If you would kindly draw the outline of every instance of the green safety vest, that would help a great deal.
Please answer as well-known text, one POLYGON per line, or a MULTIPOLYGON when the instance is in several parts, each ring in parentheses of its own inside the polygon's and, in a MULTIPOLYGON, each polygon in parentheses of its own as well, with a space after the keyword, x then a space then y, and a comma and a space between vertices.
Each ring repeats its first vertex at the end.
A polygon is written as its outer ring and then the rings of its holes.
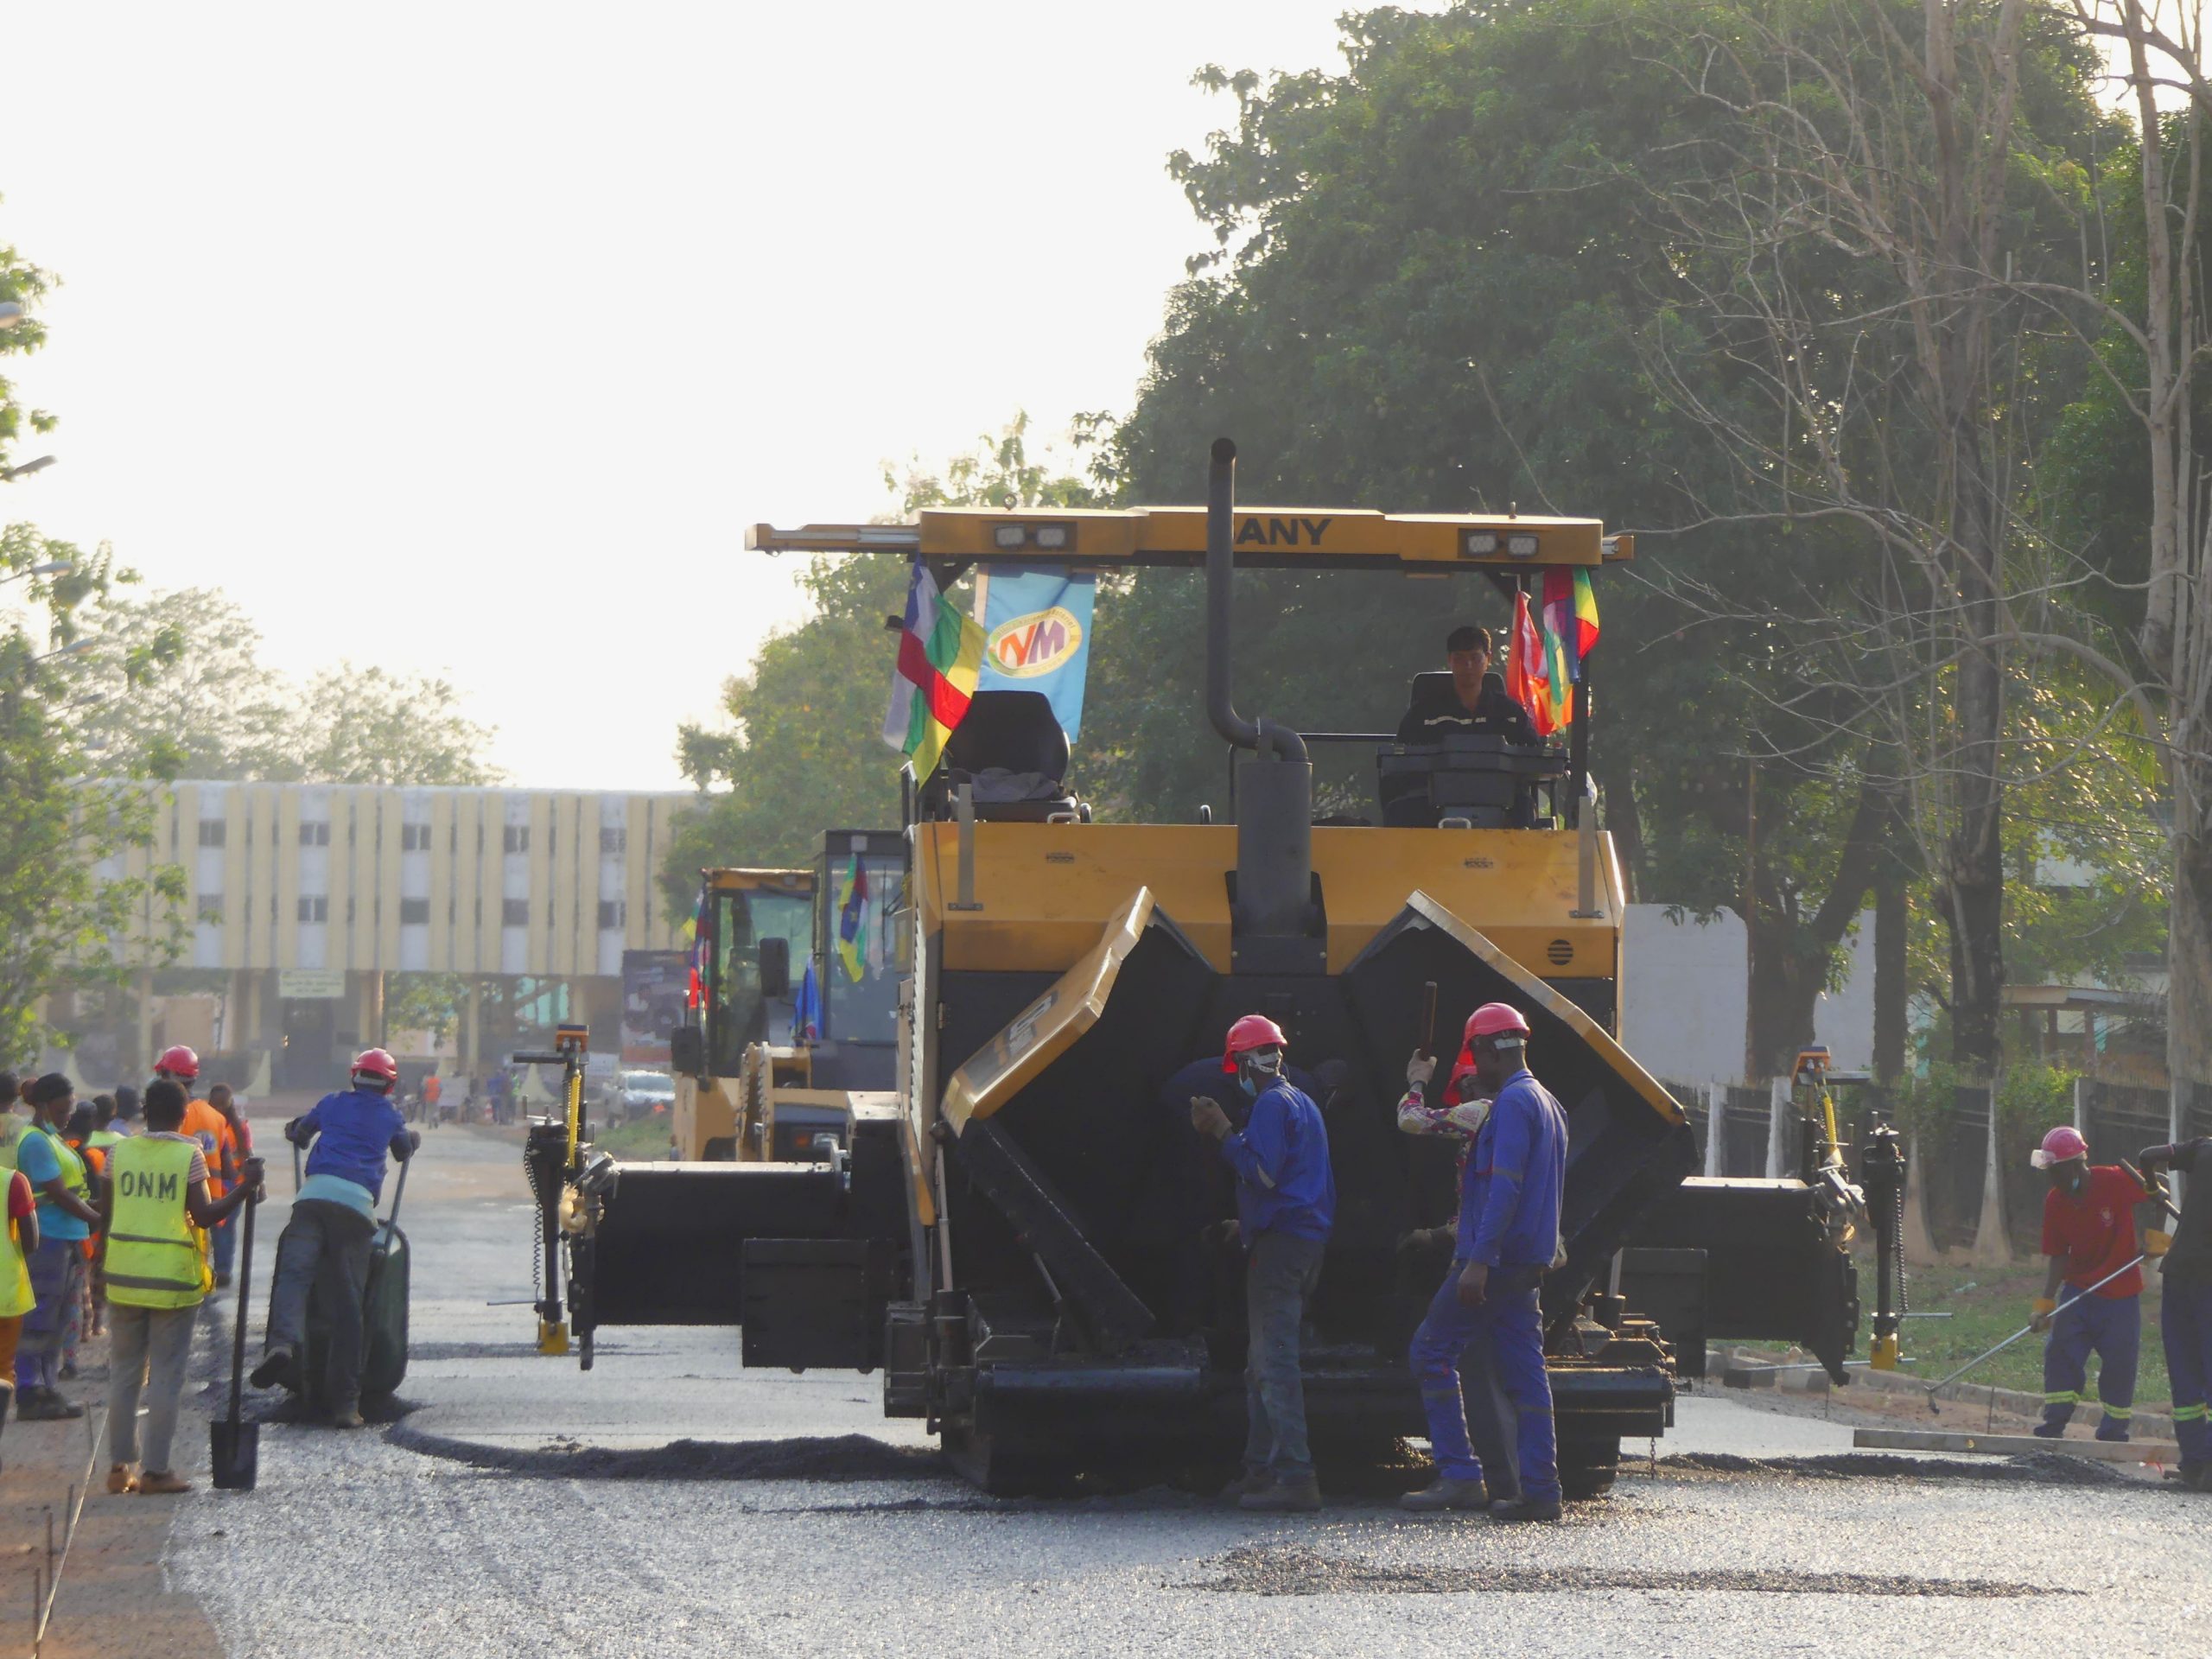
POLYGON ((16 1170, 22 1136, 31 1128, 30 1122, 10 1110, 0 1112, 0 1166, 7 1170, 16 1170))
POLYGON ((26 1125, 27 1131, 44 1135, 51 1143, 67 1189, 87 1205, 92 1203, 87 1165, 79 1152, 58 1135, 36 1126, 26 1125))
POLYGON ((199 1305, 213 1285, 200 1231, 192 1223, 187 1204, 188 1173, 196 1148, 193 1142, 149 1136, 126 1137, 110 1155, 114 1206, 105 1252, 105 1281, 111 1303, 169 1309, 199 1305))
POLYGON ((126 1137, 116 1131, 103 1128, 92 1131, 86 1138, 87 1145, 103 1150, 111 1148, 126 1137))
MULTIPOLYGON (((0 1319, 17 1318, 33 1310, 35 1300, 20 1237, 20 1223, 10 1217, 0 1230, 0 1319)), ((13 1176, 0 1174, 0 1182, 12 1182, 13 1176)))

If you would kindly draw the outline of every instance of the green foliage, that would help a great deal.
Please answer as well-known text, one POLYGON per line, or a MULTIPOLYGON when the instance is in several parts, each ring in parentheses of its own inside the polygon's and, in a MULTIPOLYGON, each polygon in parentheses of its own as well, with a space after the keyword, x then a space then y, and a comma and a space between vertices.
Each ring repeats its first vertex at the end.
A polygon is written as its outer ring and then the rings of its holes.
MULTIPOLYGON (((25 260, 13 247, 0 244, 0 301, 22 303, 25 314, 10 327, 0 327, 0 355, 35 352, 45 340, 45 328, 35 315, 35 304, 56 285, 57 278, 25 260)), ((15 446, 25 433, 42 434, 54 429, 56 418, 46 411, 22 406, 12 385, 4 376, 0 376, 0 475, 14 464, 15 446)))
MULTIPOLYGON (((115 584, 129 580, 104 548, 92 555, 17 524, 0 533, 0 576, 48 617, 42 636, 16 622, 0 634, 0 1055, 15 1058, 33 1051, 41 1033, 36 1004, 66 976, 79 982, 115 979, 134 946, 159 957, 175 948, 176 931, 153 920, 184 894, 181 871, 158 863, 144 876, 128 876, 99 865, 130 849, 151 849, 153 814, 145 785, 159 780, 148 768, 118 774, 88 748, 74 718, 86 691, 77 652, 67 651, 80 639, 79 611, 95 608, 115 584), (66 577, 30 577, 35 566, 63 561, 75 567, 66 577), (96 768, 115 780, 99 790, 87 789, 84 780, 96 768)), ((123 658, 118 695, 128 700, 173 661, 172 642, 156 640, 123 658)))

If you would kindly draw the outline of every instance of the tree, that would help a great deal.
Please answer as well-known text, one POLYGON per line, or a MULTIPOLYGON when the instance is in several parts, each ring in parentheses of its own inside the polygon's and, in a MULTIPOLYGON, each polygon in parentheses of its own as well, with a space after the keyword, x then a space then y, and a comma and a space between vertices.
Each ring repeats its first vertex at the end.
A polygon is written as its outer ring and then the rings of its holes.
POLYGON ((493 733, 461 715, 457 690, 443 679, 343 663, 317 672, 299 697, 291 721, 259 772, 263 777, 355 785, 467 785, 497 781, 498 772, 480 758, 493 733))
MULTIPOLYGON (((23 307, 23 313, 9 327, 0 329, 0 354, 30 353, 44 342, 45 330, 33 307, 55 283, 52 275, 29 263, 13 247, 0 244, 0 302, 13 302, 23 307)), ((0 375, 0 482, 4 482, 13 460, 15 446, 26 431, 41 434, 52 429, 56 421, 48 412, 22 406, 10 381, 0 375)))
MULTIPOLYGON (((687 723, 679 733, 678 760, 702 795, 701 810, 681 821, 662 873, 664 890, 672 917, 691 915, 701 868, 730 865, 804 865, 811 860, 813 836, 824 828, 894 826, 899 817, 899 760, 880 737, 894 655, 885 621, 903 613, 909 570, 904 563, 878 556, 817 559, 803 578, 814 614, 766 643, 753 665, 724 683, 722 723, 712 728, 687 723)), ((932 474, 912 460, 901 469, 885 464, 884 482, 904 518, 923 507, 972 503, 1071 505, 1096 504, 1092 486, 1057 467, 1051 447, 1032 454, 1027 415, 1019 413, 1007 427, 932 474)))
MULTIPOLYGON (((181 872, 161 864, 143 877, 125 877, 99 867, 127 849, 152 847, 152 812, 142 784, 150 774, 123 775, 96 792, 85 787, 90 757, 72 719, 72 704, 84 694, 75 665, 79 608, 95 607, 114 584, 128 580, 105 548, 91 554, 17 524, 0 533, 0 576, 24 582, 30 603, 48 614, 43 638, 18 622, 0 635, 0 1057, 32 1052, 41 1034, 38 1002, 63 981, 117 979, 124 958, 136 947, 160 955, 175 943, 167 902, 182 899, 181 872), (37 577, 27 573, 54 563, 73 566, 67 576, 37 577)), ((156 640, 120 662, 125 699, 155 678, 171 659, 172 642, 156 640)))

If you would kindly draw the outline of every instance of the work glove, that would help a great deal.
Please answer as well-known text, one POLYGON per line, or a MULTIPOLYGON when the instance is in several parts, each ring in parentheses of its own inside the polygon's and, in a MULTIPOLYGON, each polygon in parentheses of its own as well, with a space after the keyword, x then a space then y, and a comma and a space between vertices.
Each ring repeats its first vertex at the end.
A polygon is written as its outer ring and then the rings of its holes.
POLYGON ((306 1147, 309 1143, 313 1136, 304 1128, 304 1116, 300 1116, 289 1121, 283 1129, 283 1137, 296 1147, 306 1147))
POLYGON ((2167 1255, 2172 1243, 2171 1234, 2157 1230, 2146 1230, 2144 1236, 2143 1255, 2152 1258, 2162 1258, 2167 1255))
POLYGON ((1423 1090, 1432 1080, 1438 1063, 1433 1057, 1426 1056, 1417 1050, 1407 1064, 1406 1080, 1409 1089, 1423 1090))
POLYGON ((2037 1298, 2032 1306, 2031 1328, 2038 1333, 2050 1330, 2052 1317, 2056 1310, 2057 1303, 2050 1298, 2037 1298))

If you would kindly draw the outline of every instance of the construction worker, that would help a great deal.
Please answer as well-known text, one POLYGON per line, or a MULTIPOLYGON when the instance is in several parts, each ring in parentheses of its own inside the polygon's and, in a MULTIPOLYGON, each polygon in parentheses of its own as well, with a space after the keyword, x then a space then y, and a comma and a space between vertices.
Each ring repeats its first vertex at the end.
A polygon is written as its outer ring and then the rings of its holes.
POLYGON ((1480 626, 1466 625, 1453 628, 1446 642, 1447 662, 1452 678, 1452 699, 1410 707, 1397 729, 1397 743, 1433 742, 1450 734, 1474 734, 1500 736, 1516 743, 1535 744, 1539 740, 1527 710, 1505 690, 1503 677, 1491 671, 1493 656, 1490 633, 1480 626))
POLYGON ((22 1135, 29 1126, 30 1116, 16 1109, 21 1090, 20 1077, 12 1071, 0 1071, 0 1166, 11 1170, 16 1167, 17 1153, 22 1135))
MULTIPOLYGON (((166 1049, 156 1063, 155 1079, 174 1082, 186 1091, 188 1102, 181 1131, 199 1141, 208 1166, 211 1197, 220 1199, 237 1176, 237 1144, 226 1116, 196 1093, 201 1067, 196 1052, 188 1046, 177 1045, 166 1049)), ((227 1266, 219 1259, 215 1265, 215 1284, 218 1288, 228 1286, 231 1277, 227 1266)))
POLYGON ((27 1091, 35 1115, 17 1147, 17 1166, 38 1196, 39 1247, 29 1257, 30 1276, 36 1300, 25 1319, 16 1357, 16 1410, 19 1420, 42 1421, 80 1417, 84 1408, 64 1399, 58 1389, 68 1322, 78 1309, 88 1263, 83 1248, 99 1221, 85 1162, 60 1134, 74 1106, 73 1087, 64 1075, 53 1072, 37 1079, 27 1091))
POLYGON ((2180 1478, 2185 1485, 2200 1491, 2212 1491, 2212 1138, 2202 1138, 2144 1149, 2136 1161, 2145 1174, 2166 1167, 2190 1175, 2189 1191, 2161 1264, 2160 1323, 2171 1393, 2175 1433, 2181 1450, 2180 1478))
MULTIPOLYGON (((251 1132, 236 1104, 234 1092, 227 1084, 217 1083, 208 1090, 205 1104, 208 1111, 221 1121, 222 1153, 226 1154, 231 1167, 239 1166, 252 1153, 251 1132)), ((207 1231, 217 1288, 226 1287, 232 1282, 237 1243, 236 1224, 227 1218, 207 1231)), ((224 1196, 221 1186, 210 1186, 215 1198, 224 1196)))
POLYGON ((4 1428, 9 1403, 16 1390, 16 1357, 24 1319, 36 1304, 27 1264, 41 1243, 35 1196, 27 1179, 17 1170, 0 1173, 6 1188, 4 1222, 0 1222, 0 1428, 4 1428))
POLYGON ((364 1341, 364 1298, 386 1155, 405 1161, 420 1145, 419 1132, 410 1129, 391 1097, 398 1082, 398 1067, 390 1052, 377 1047, 360 1053, 350 1067, 348 1090, 324 1096, 310 1111, 285 1125, 285 1139, 309 1151, 306 1173, 280 1240, 262 1360, 251 1376, 256 1388, 271 1387, 289 1375, 304 1343, 308 1294, 318 1286, 330 1325, 327 1379, 332 1423, 340 1427, 362 1427, 359 1400, 364 1341))
POLYGON ((1263 1016, 1249 1014, 1231 1025, 1220 1068, 1253 1103, 1241 1129, 1215 1100, 1201 1094, 1189 1103, 1194 1128, 1213 1139, 1236 1176, 1237 1231, 1246 1254, 1248 1432, 1242 1478, 1232 1487, 1241 1508, 1256 1511, 1313 1511, 1322 1502, 1308 1444, 1300 1354, 1300 1329, 1333 1223, 1336 1197, 1326 1132, 1319 1108, 1283 1075, 1287 1041, 1279 1026, 1263 1016))
POLYGON ((2127 1441, 2139 1357, 2141 1270, 2134 1262, 2145 1251, 2138 1241, 2133 1210, 2149 1193, 2134 1174, 2116 1166, 2090 1166, 2086 1140, 2073 1126, 2051 1128, 2030 1160, 2050 1179, 2044 1206, 2042 1250, 2050 1259, 2043 1294, 2033 1305, 2033 1328, 2049 1333, 2044 1350, 2045 1402, 2043 1420, 2032 1432, 2041 1438, 2060 1438, 2082 1396, 2088 1358, 2094 1351, 2101 1359, 2097 1395, 2103 1412, 2094 1438, 2109 1443, 2127 1441))
POLYGON ((110 1364, 107 1491, 174 1495, 191 1489, 173 1470, 171 1454, 198 1310, 213 1283, 200 1234, 261 1194, 259 1161, 248 1160, 239 1182, 219 1201, 211 1197, 206 1157, 197 1140, 181 1130, 188 1103, 184 1090, 172 1080, 156 1079, 145 1092, 146 1133, 124 1140, 113 1149, 110 1189, 103 1207, 113 1332, 110 1364), (148 1409, 143 1456, 137 1421, 142 1394, 148 1409))
POLYGON ((92 1103, 96 1124, 87 1141, 87 1144, 105 1153, 130 1135, 129 1125, 124 1118, 116 1096, 104 1093, 94 1096, 92 1103))
MULTIPOLYGON (((1561 1254, 1560 1224, 1567 1142, 1565 1112, 1524 1065, 1529 1027, 1517 1008, 1494 1002, 1477 1009, 1466 1026, 1465 1054, 1476 1096, 1489 1097, 1462 1167, 1459 1215, 1452 1262, 1412 1344, 1409 1360, 1421 1394, 1439 1473, 1432 1486, 1401 1498, 1402 1507, 1418 1512, 1484 1509, 1503 1521, 1557 1521, 1561 1512, 1551 1394, 1544 1362, 1540 1291, 1542 1277, 1561 1254), (1469 1436, 1461 1379, 1462 1357, 1477 1346, 1514 1412, 1520 1497, 1493 1503, 1469 1436)), ((1424 1092, 1433 1066, 1418 1057, 1408 1067, 1408 1096, 1424 1092)))

